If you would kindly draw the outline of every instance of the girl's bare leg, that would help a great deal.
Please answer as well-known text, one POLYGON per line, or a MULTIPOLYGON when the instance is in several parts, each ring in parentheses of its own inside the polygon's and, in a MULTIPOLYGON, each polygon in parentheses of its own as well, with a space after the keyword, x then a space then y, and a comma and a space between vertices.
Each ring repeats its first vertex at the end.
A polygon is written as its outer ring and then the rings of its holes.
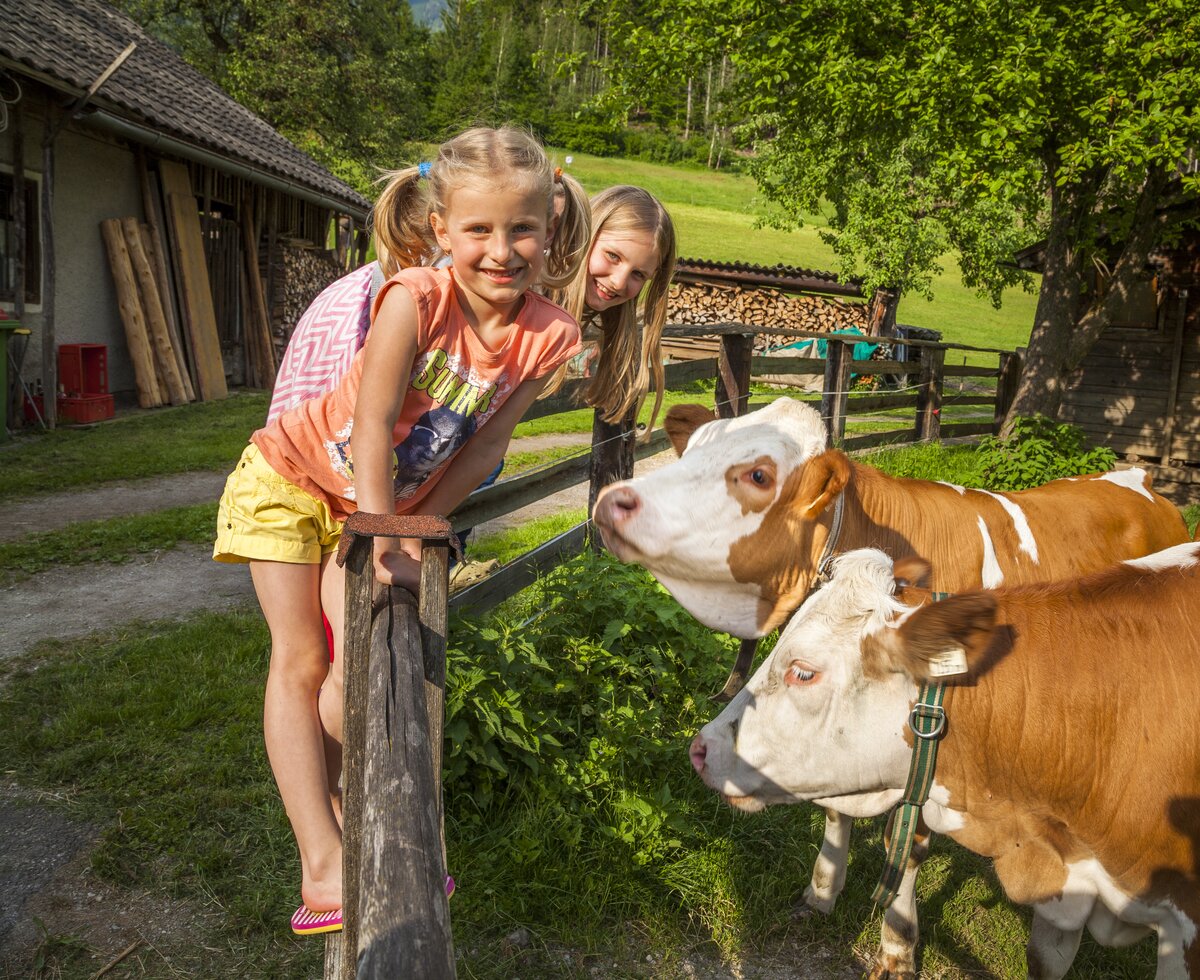
POLYGON ((334 660, 330 666, 321 693, 319 712, 323 735, 329 798, 340 827, 342 818, 340 778, 342 773, 344 644, 345 570, 328 556, 323 562, 321 581, 321 597, 322 607, 330 623, 334 639, 334 660))
POLYGON ((318 692, 329 671, 328 653, 320 615, 319 592, 320 566, 252 560, 250 573, 271 634, 272 650, 264 703, 264 733, 269 760, 299 849, 302 866, 301 900, 314 912, 341 908, 341 833, 329 799, 323 734, 318 713, 318 692))

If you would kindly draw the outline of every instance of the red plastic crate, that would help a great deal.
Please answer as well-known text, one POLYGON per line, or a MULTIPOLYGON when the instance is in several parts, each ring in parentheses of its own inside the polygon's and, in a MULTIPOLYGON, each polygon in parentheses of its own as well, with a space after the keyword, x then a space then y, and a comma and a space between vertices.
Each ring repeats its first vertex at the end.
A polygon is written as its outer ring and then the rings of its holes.
POLYGON ((87 423, 112 418, 115 412, 113 395, 102 394, 79 397, 60 396, 57 400, 57 412, 59 420, 65 423, 87 423))
POLYGON ((76 343, 58 345, 58 381, 60 388, 69 397, 103 395, 108 394, 107 357, 107 346, 102 344, 76 343))

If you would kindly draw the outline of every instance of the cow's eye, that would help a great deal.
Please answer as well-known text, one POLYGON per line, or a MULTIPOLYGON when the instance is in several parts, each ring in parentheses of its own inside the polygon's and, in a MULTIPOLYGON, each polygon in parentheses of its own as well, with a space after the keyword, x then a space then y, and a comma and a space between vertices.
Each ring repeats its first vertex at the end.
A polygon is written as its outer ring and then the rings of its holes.
POLYGON ((761 488, 769 487, 771 483, 771 475, 767 470, 760 468, 756 468, 746 472, 746 476, 752 483, 761 488))
POLYGON ((790 665, 785 675, 785 682, 790 686, 798 686, 812 683, 817 678, 817 672, 811 669, 797 660, 790 665))

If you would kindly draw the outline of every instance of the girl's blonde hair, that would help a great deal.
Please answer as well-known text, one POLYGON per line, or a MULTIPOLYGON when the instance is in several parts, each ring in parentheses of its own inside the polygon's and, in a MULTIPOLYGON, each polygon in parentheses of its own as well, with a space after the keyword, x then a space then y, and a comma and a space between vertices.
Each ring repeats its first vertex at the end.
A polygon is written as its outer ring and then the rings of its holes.
POLYGON ((565 182, 551 163, 541 145, 528 131, 507 125, 499 128, 475 127, 441 144, 433 162, 386 173, 380 179, 387 182, 372 211, 372 227, 383 272, 389 278, 402 268, 419 265, 439 255, 429 222, 431 212, 444 213, 453 190, 470 183, 509 183, 545 192, 548 219, 555 228, 540 281, 551 287, 562 287, 574 278, 586 256, 590 229, 590 211, 584 190, 575 181, 565 182), (562 183, 564 204, 555 226, 554 201, 556 185, 562 183))
POLYGON ((553 296, 581 323, 589 319, 600 328, 599 353, 590 382, 583 394, 584 403, 600 410, 603 420, 612 423, 639 412, 653 379, 655 403, 644 437, 648 438, 662 406, 664 380, 660 339, 667 315, 668 293, 676 262, 675 232, 668 212, 655 197, 641 187, 620 184, 601 191, 591 201, 592 230, 587 252, 588 256, 602 231, 648 234, 652 237, 658 258, 657 266, 639 296, 602 312, 586 310, 587 270, 553 296), (638 313, 639 297, 641 301, 641 325, 638 313))

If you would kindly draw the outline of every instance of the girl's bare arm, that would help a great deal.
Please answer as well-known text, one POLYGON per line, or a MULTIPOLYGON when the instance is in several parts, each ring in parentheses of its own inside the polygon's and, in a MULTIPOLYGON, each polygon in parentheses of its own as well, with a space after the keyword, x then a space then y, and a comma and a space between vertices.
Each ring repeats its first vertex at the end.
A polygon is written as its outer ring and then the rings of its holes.
MULTIPOLYGON (((356 501, 361 512, 395 514, 395 495, 392 470, 393 430, 402 408, 417 349, 418 316, 415 301, 405 288, 394 287, 386 293, 374 321, 364 357, 363 371, 355 408, 351 445, 356 501)), ((376 572, 381 581, 407 585, 412 569, 407 567, 400 550, 414 557, 419 556, 419 542, 408 543, 399 539, 377 538, 375 544, 376 572)))

